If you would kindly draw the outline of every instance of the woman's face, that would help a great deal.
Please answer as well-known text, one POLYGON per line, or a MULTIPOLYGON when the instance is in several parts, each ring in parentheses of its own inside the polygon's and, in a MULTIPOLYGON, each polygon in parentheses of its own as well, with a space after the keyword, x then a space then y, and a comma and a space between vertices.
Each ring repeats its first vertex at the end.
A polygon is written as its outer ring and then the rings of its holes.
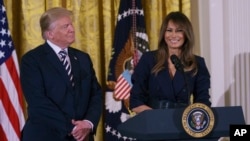
POLYGON ((169 22, 166 29, 164 37, 165 39, 165 41, 169 49, 181 49, 182 45, 184 44, 185 38, 183 29, 179 27, 171 21, 169 21, 169 22))

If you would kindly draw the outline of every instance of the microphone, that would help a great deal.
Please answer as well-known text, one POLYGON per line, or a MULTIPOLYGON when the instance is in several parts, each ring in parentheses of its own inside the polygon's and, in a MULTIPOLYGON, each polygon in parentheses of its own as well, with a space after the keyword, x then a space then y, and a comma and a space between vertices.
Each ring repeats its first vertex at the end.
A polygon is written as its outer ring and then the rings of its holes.
POLYGON ((188 105, 190 105, 190 94, 188 93, 190 93, 188 84, 186 76, 184 72, 184 67, 179 58, 174 54, 170 56, 171 61, 174 65, 176 69, 177 70, 181 72, 182 72, 184 78, 185 84, 185 86, 187 90, 188 96, 187 94, 188 101, 188 105))
POLYGON ((183 72, 184 74, 184 69, 183 65, 180 60, 176 55, 171 55, 170 58, 172 62, 177 70, 183 72))

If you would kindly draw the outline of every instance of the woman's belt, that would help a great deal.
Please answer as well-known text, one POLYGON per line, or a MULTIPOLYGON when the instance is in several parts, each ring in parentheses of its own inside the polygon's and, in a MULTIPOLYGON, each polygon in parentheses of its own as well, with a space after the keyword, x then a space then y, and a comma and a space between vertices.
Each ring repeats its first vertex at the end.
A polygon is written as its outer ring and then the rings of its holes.
POLYGON ((166 100, 152 100, 148 103, 150 104, 148 105, 154 109, 161 109, 176 108, 184 108, 188 106, 188 104, 186 103, 174 102, 166 100))

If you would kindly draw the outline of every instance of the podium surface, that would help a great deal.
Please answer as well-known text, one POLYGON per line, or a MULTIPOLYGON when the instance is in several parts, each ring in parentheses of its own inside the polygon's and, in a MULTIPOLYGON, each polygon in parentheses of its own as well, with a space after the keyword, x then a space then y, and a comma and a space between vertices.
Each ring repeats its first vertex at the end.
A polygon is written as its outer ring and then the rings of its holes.
MULTIPOLYGON (((118 131, 122 134, 126 136, 135 138, 139 140, 149 140, 153 141, 158 140, 194 140, 198 139, 191 136, 187 134, 183 128, 182 123, 182 115, 185 108, 179 108, 177 109, 161 109, 147 110, 129 119, 123 123, 118 126, 118 131)), ((229 130, 231 124, 245 124, 242 108, 241 106, 234 106, 232 107, 213 107, 211 108, 214 114, 215 121, 213 129, 207 136, 203 137, 202 140, 210 140, 217 139, 223 137, 229 136, 230 131, 229 130)), ((198 138, 200 140, 202 138, 198 138)))

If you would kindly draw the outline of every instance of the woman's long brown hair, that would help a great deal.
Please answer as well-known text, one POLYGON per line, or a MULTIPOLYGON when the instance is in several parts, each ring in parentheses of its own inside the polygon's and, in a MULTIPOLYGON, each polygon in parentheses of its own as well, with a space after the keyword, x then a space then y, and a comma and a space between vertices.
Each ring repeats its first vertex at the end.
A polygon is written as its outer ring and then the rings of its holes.
POLYGON ((161 27, 159 36, 158 47, 156 57, 156 65, 153 67, 152 72, 153 74, 157 75, 159 71, 160 71, 166 67, 167 59, 169 58, 169 54, 168 47, 165 41, 165 34, 169 21, 171 21, 175 24, 179 26, 183 31, 185 40, 183 45, 181 49, 180 59, 184 66, 184 71, 189 71, 193 70, 193 74, 194 76, 197 72, 197 65, 194 54, 193 55, 194 39, 195 41, 194 36, 193 28, 189 19, 182 13, 178 11, 176 12, 172 12, 167 15, 164 20, 161 27))

